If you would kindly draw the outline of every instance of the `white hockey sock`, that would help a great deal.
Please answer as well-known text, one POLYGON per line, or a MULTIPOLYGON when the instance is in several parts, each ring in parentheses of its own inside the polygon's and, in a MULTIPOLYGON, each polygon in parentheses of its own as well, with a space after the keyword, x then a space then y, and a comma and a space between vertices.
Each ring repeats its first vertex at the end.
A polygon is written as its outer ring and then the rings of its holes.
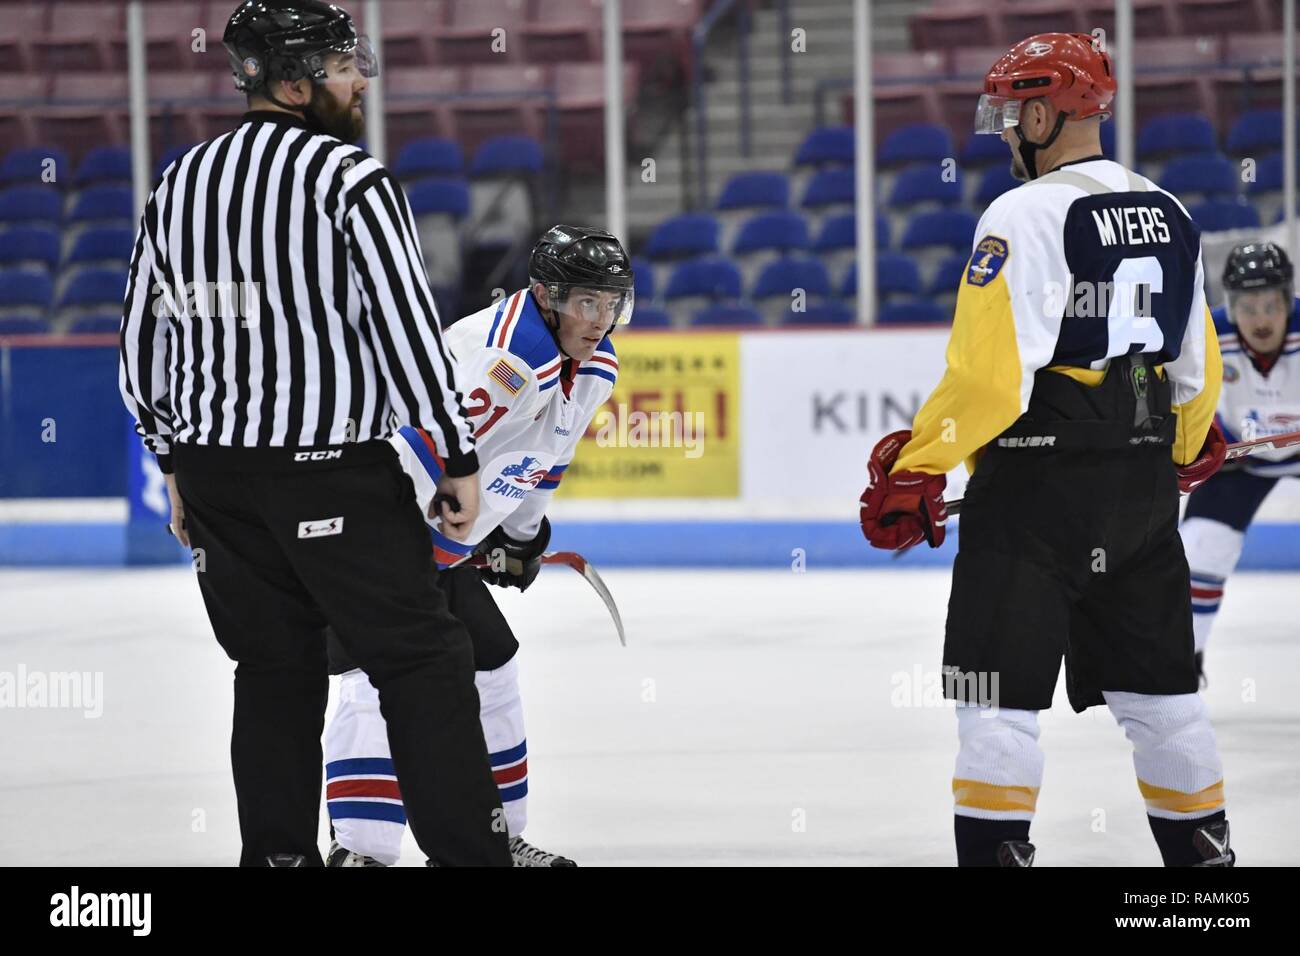
POLYGON ((1044 755, 1038 743, 1037 711, 959 705, 956 709, 960 746, 953 780, 954 810, 956 815, 993 820, 1032 820, 1043 773, 1044 755))
POLYGON ((1224 808, 1223 769, 1205 703, 1199 694, 1155 695, 1104 691, 1105 701, 1133 745, 1135 770, 1149 815, 1167 819, 1193 819, 1210 815, 1224 808))
POLYGON ((527 750, 522 707, 518 683, 517 660, 513 658, 497 670, 476 672, 475 681, 480 698, 480 715, 494 777, 499 788, 509 836, 522 835, 527 819, 527 750))
POLYGON ((1191 598, 1196 652, 1203 652, 1207 646, 1211 630, 1222 600, 1226 580, 1235 568, 1240 557, 1244 541, 1244 534, 1221 522, 1199 517, 1190 517, 1183 522, 1180 531, 1191 574, 1191 598))

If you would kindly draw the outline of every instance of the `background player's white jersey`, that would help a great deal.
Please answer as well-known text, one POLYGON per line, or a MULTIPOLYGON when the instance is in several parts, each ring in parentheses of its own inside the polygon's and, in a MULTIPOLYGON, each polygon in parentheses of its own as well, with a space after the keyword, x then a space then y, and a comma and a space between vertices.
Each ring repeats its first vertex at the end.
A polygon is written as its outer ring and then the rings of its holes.
MULTIPOLYGON (((1223 361, 1223 382, 1218 411, 1221 426, 1230 442, 1300 431, 1300 299, 1296 297, 1281 353, 1266 373, 1228 319, 1225 306, 1215 310, 1214 315, 1223 361)), ((1300 475, 1300 456, 1293 448, 1259 453, 1244 460, 1244 468, 1248 473, 1264 476, 1300 475)))
MULTIPOLYGON (((525 542, 535 537, 548 504, 594 414, 609 397, 617 376, 618 362, 608 335, 589 360, 580 364, 562 355, 529 290, 521 290, 492 306, 455 322, 444 337, 458 361, 457 382, 473 425, 480 468, 480 512, 465 543, 453 541, 431 526, 437 564, 445 567, 468 554, 498 525, 512 538, 525 542)), ((411 476, 422 511, 427 515, 443 467, 428 433, 408 426, 392 438, 404 470, 411 476)))

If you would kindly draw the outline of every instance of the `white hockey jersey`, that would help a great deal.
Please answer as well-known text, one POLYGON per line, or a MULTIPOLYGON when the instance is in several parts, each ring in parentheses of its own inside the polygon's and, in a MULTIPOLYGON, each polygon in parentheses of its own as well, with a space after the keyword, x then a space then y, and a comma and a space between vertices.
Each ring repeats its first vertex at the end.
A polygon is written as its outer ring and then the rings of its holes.
MULTIPOLYGON (((1239 335, 1236 326, 1229 322, 1225 306, 1213 311, 1223 362, 1223 381, 1218 410, 1219 423, 1230 442, 1300 431, 1300 300, 1299 296, 1294 302, 1281 353, 1265 372, 1258 358, 1239 335)), ((1270 477, 1300 475, 1300 455, 1293 448, 1259 453, 1244 459, 1244 470, 1251 474, 1270 477)))
MULTIPOLYGON (((562 355, 529 290, 521 290, 488 308, 460 319, 448 328, 443 338, 457 359, 456 382, 473 425, 480 468, 480 512, 465 543, 446 538, 430 521, 436 563, 443 568, 464 558, 498 525, 515 540, 528 541, 535 537, 550 500, 594 415, 609 397, 617 377, 618 363, 612 343, 606 335, 591 359, 581 364, 562 355)), ((405 471, 412 477, 421 511, 427 515, 443 466, 430 434, 407 425, 391 438, 405 471)))

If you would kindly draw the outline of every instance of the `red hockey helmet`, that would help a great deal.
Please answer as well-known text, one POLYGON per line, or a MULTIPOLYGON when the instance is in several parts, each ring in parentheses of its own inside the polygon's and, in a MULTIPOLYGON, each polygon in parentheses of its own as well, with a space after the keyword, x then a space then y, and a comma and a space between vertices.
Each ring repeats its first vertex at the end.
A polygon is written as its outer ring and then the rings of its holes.
POLYGON ((994 65, 986 75, 976 117, 976 133, 999 133, 1019 125, 1021 102, 1044 96, 1071 121, 1098 115, 1108 116, 1117 87, 1111 58, 1091 35, 1079 33, 1042 33, 1027 38, 1014 45, 994 65))

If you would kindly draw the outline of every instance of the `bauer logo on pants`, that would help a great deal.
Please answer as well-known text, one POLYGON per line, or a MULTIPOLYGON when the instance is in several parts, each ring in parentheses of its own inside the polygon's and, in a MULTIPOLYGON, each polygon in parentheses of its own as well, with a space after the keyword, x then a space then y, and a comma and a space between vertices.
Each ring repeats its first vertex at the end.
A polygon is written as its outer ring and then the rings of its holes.
POLYGON ((316 538, 341 534, 343 527, 344 518, 340 516, 333 518, 300 522, 298 526, 298 539, 316 538))

